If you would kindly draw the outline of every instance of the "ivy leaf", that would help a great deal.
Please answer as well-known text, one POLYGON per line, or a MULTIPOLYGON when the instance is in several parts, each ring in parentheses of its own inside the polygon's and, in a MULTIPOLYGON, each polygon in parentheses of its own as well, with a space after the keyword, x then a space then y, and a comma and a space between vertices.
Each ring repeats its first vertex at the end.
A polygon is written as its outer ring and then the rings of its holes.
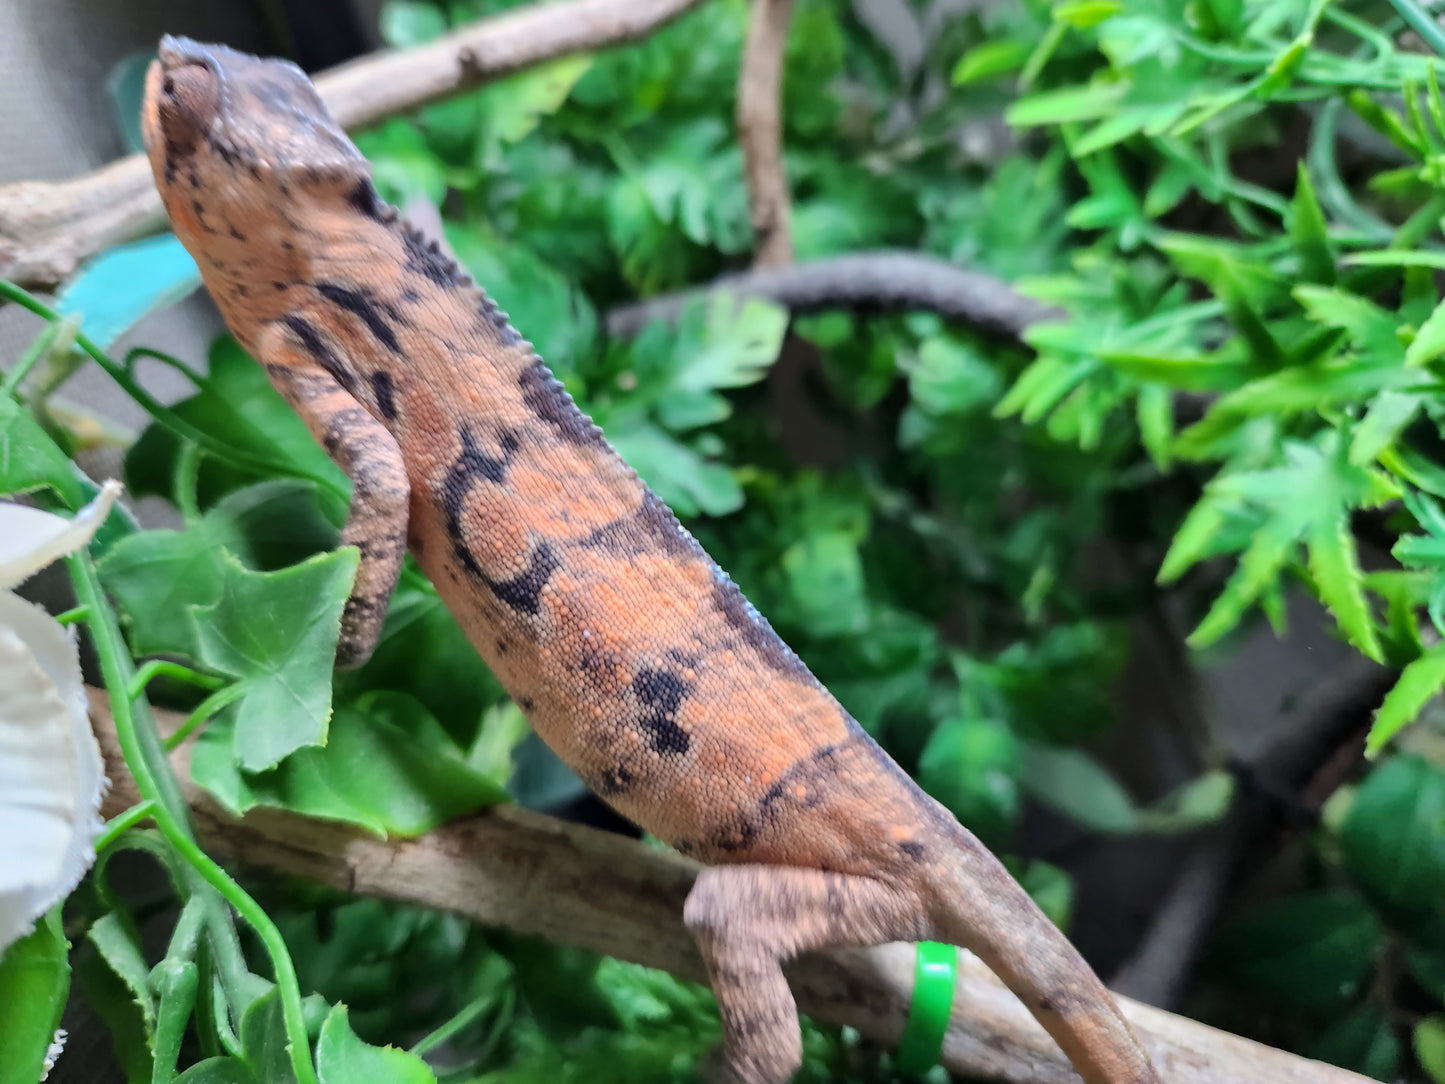
POLYGON ((1225 927, 1210 943, 1205 963, 1213 972, 1233 982, 1285 1003, 1301 1006, 1325 1006, 1345 1003, 1357 992, 1372 968, 1381 930, 1377 918, 1357 897, 1341 894, 1303 893, 1270 901, 1225 927))
POLYGON ((338 706, 325 746, 298 749, 272 770, 251 773, 238 766, 233 753, 237 724, 229 717, 214 719, 197 741, 192 760, 192 776, 238 815, 258 805, 279 808, 318 818, 356 824, 379 836, 416 836, 464 812, 506 800, 504 787, 471 766, 437 721, 415 698, 400 692, 368 693, 352 704, 338 706))
MULTIPOLYGON (((327 491, 346 494, 350 483, 308 431, 303 421, 273 388, 261 367, 229 336, 221 336, 211 346, 208 375, 202 379, 198 391, 172 408, 184 421, 237 449, 282 468, 279 473, 310 479, 327 491)), ((180 446, 174 435, 158 423, 152 423, 126 454, 126 477, 132 493, 171 496, 173 465, 180 446)), ((259 480, 254 471, 207 457, 201 463, 198 487, 200 505, 208 505, 229 491, 259 480)))
POLYGON ((45 487, 52 488, 70 508, 79 508, 88 498, 74 465, 26 409, 7 395, 0 395, 0 495, 27 493, 45 487))
POLYGON ((251 572, 228 554, 221 554, 226 576, 215 604, 189 607, 199 661, 217 672, 234 676, 245 691, 241 701, 227 710, 234 720, 233 756, 245 771, 268 769, 303 746, 324 744, 331 711, 331 680, 342 610, 349 594, 360 558, 355 547, 318 555, 290 568, 268 573, 251 572))
POLYGON ((1118 833, 1135 831, 1139 823, 1138 810, 1128 793, 1109 772, 1081 750, 1033 745, 1025 748, 1023 785, 1035 800, 1097 832, 1118 833))
POLYGON ((194 661, 201 656, 189 607, 214 605, 219 599, 229 572, 225 554, 251 568, 274 569, 334 545, 338 533, 318 511, 315 487, 308 483, 280 478, 232 492, 185 531, 155 530, 133 533, 112 545, 97 566, 101 579, 124 613, 132 649, 139 656, 167 654, 194 661))
POLYGON ((390 1084, 435 1084, 436 1078, 425 1062, 417 1056, 391 1046, 375 1047, 360 1040, 350 1028, 346 1005, 335 1005, 322 1024, 316 1052, 317 1071, 321 1084, 357 1084, 364 1081, 386 1081, 390 1084))
POLYGON ((1364 890, 1397 913, 1409 914, 1423 908, 1437 908, 1445 896, 1445 772, 1419 756, 1396 756, 1373 771, 1359 787, 1339 834, 1346 869, 1364 890))

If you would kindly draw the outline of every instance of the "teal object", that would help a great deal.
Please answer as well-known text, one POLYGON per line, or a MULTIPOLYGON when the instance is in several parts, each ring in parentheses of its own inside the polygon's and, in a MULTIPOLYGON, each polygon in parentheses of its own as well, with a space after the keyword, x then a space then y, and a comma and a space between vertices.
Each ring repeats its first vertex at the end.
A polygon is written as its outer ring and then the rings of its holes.
POLYGON ((200 273, 195 263, 174 234, 165 235, 111 248, 83 266, 79 272, 61 291, 55 307, 62 315, 80 317, 80 330, 102 350, 108 350, 121 336, 145 316, 187 296, 201 285, 200 273))
POLYGON ((917 948, 914 985, 908 1019, 895 1058, 895 1063, 900 1073, 911 1076, 921 1075, 938 1063, 951 1012, 956 981, 957 951, 954 946, 933 942, 919 942, 917 948))

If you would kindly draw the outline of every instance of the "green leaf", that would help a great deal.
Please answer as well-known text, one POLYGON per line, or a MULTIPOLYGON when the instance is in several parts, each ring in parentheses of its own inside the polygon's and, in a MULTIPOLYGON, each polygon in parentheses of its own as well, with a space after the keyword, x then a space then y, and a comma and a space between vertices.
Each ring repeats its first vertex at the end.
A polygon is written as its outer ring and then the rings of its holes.
POLYGON ((1023 786, 1036 801, 1094 831, 1105 833, 1120 833, 1136 831, 1139 825, 1138 811, 1130 795, 1113 776, 1086 753, 1077 749, 1032 745, 1025 748, 1023 786))
POLYGON ((478 95, 486 138, 495 145, 516 143, 534 131, 541 119, 556 112, 567 99, 576 83, 590 68, 593 58, 587 54, 576 54, 537 65, 489 85, 478 95))
POLYGON ((1403 729, 1416 719, 1427 703, 1445 689, 1445 643, 1438 643, 1405 667, 1376 712, 1367 740, 1366 751, 1367 756, 1375 756, 1403 729))
POLYGON ((254 573, 223 552, 221 560, 227 571, 220 595, 214 604, 189 607, 200 663, 235 678, 245 691, 243 698, 226 712, 235 720, 233 755, 244 770, 257 771, 272 767, 300 747, 325 743, 331 708, 331 679, 342 611, 351 589, 360 557, 354 547, 347 547, 275 572, 254 573))
POLYGON ((1405 352, 1404 359, 1405 365, 1413 367, 1423 365, 1438 358, 1445 349, 1445 302, 1441 302, 1431 313, 1416 333, 1405 352))
POLYGON ((899 367, 908 377, 910 395, 917 405, 930 414, 939 415, 967 413, 987 408, 998 398, 1001 388, 998 373, 981 352, 965 341, 948 335, 925 338, 915 354, 907 353, 899 358, 899 367))
POLYGON ((391 1046, 377 1047, 365 1043, 356 1037, 349 1024, 346 1005, 336 1005, 329 1013, 322 1025, 316 1052, 317 1071, 321 1084, 359 1084, 370 1081, 384 1081, 388 1084, 435 1084, 436 1078, 426 1063, 414 1055, 391 1046))
POLYGON ((1015 102, 1006 109, 1005 118, 1010 125, 1022 128, 1098 119, 1112 114, 1126 95, 1128 88, 1126 83, 1097 82, 1089 85, 1070 87, 1030 95, 1015 102))
POLYGON ((1415 1026, 1412 1039, 1417 1060, 1435 1084, 1445 1084, 1445 1015, 1436 1014, 1423 1019, 1415 1026))
POLYGON ((1365 1074, 1377 1080, 1388 1081, 1400 1079, 1401 1047, 1395 1025, 1384 1006, 1374 999, 1368 999, 1351 1008, 1340 1017, 1318 1026, 1318 1038, 1302 1051, 1306 1056, 1365 1074))
POLYGON ((1016 39, 984 41, 971 49, 961 57, 952 70, 951 78, 954 85, 963 85, 984 81, 1022 68, 1032 50, 1032 42, 1016 39))
POLYGON ((123 982, 136 1006, 141 1010, 147 1044, 153 1043, 156 1023, 156 1003, 149 984, 150 965, 145 960, 138 935, 129 921, 121 912, 111 911, 99 917, 87 931, 87 936, 113 974, 123 982))
POLYGON ((1227 925, 1210 943, 1206 961, 1212 971, 1231 982, 1287 1004, 1305 1007, 1337 1005, 1347 1002, 1358 992, 1372 968, 1381 932, 1378 921, 1368 907, 1354 896, 1340 894, 1302 893, 1274 899, 1227 925))
POLYGON ((172 233, 153 238, 113 247, 85 264, 76 276, 61 291, 54 305, 59 314, 80 317, 80 330, 104 352, 145 316, 170 305, 201 287, 201 275, 193 259, 172 233))
POLYGON ((255 806, 282 808, 308 816, 356 824, 379 836, 416 836, 466 811, 507 800, 502 786, 471 766, 434 717, 414 698, 401 692, 377 692, 363 695, 355 704, 338 706, 325 746, 299 749, 273 770, 252 773, 239 769, 232 753, 235 724, 225 718, 214 720, 197 741, 192 760, 192 776, 238 815, 255 806))
POLYGON ((864 631, 869 621, 866 585, 856 537, 841 531, 819 531, 807 534, 788 548, 782 556, 782 565, 793 598, 811 632, 819 636, 852 635, 864 631))
MULTIPOLYGON (((196 394, 172 407, 181 419, 235 448, 267 461, 290 465, 293 476, 311 479, 330 492, 347 493, 349 482, 307 430, 303 421, 272 387, 263 370, 227 335, 212 343, 208 372, 196 394)), ((133 493, 171 494, 174 461, 178 450, 176 438, 157 423, 150 425, 126 455, 127 478, 133 493)), ((254 472, 209 458, 203 461, 200 474, 200 503, 203 507, 231 490, 258 480, 254 472)))
POLYGON ((243 1053, 243 1060, 255 1077, 267 1084, 297 1084, 291 1063, 288 1043, 279 991, 273 988, 251 1002, 243 1013, 239 1032, 243 1053))
POLYGON ((56 907, 41 918, 32 932, 7 946, 0 957, 0 1016, 5 1022, 0 1031, 0 1084, 31 1084, 40 1079, 46 1066, 48 1051, 64 1010, 70 986, 70 969, 67 956, 69 946, 62 927, 60 908, 56 907))
POLYGON ((1376 768, 1359 787, 1340 832, 1342 852, 1348 873, 1375 899, 1404 914, 1437 907, 1445 896, 1445 772, 1418 756, 1397 756, 1376 768))
POLYGON ((1289 217, 1289 233, 1299 257, 1302 276, 1309 281, 1328 285, 1335 280, 1335 259, 1329 243, 1326 220, 1310 182, 1305 162, 1301 160, 1297 167, 1297 186, 1289 217))
POLYGON ((1318 592, 1353 645, 1374 661, 1384 663, 1384 655, 1376 631, 1373 617, 1363 591, 1363 574, 1359 564, 1354 538, 1347 516, 1342 516, 1333 522, 1317 521, 1307 538, 1308 566, 1318 592))
POLYGON ((283 479, 251 486, 229 494, 186 531, 158 530, 137 532, 114 543, 97 566, 105 588, 117 601, 125 617, 132 649, 137 655, 170 654, 194 662, 201 658, 191 606, 211 607, 219 600, 234 566, 226 554, 250 568, 272 570, 336 545, 337 532, 319 512, 315 487, 309 483, 283 479))
POLYGON ((79 508, 88 499, 74 465, 26 409, 6 395, 0 395, 0 495, 27 493, 45 487, 52 488, 70 508, 79 508))

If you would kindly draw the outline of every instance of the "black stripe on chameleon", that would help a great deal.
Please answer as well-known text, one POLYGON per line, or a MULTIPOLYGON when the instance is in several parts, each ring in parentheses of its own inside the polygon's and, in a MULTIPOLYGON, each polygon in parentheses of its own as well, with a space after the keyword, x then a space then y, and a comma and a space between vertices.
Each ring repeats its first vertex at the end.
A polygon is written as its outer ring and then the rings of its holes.
POLYGON ((395 331, 387 321, 386 316, 396 320, 398 316, 390 307, 379 301, 369 289, 363 287, 351 288, 332 283, 321 282, 315 284, 315 289, 326 300, 351 313, 361 320, 376 339, 392 353, 400 354, 400 347, 395 331))
POLYGON ((370 380, 378 411, 386 421, 394 421, 397 416, 394 393, 394 383, 390 374, 382 369, 371 373, 370 380))
POLYGON ((292 314, 281 317, 282 324, 295 335, 304 351, 308 354, 347 391, 355 391, 356 377, 325 341, 315 327, 305 318, 292 314))
POLYGON ((509 580, 494 579, 483 571, 463 541, 453 537, 454 552, 465 568, 485 585, 499 600, 513 609, 534 616, 540 611, 541 593, 551 576, 560 566, 560 562, 550 545, 544 541, 538 543, 532 552, 528 566, 521 574, 509 580))
POLYGON ((598 528, 581 540, 580 545, 627 557, 643 552, 660 552, 668 556, 678 558, 690 557, 708 559, 701 547, 685 529, 665 503, 649 489, 645 489, 640 506, 634 511, 598 528))

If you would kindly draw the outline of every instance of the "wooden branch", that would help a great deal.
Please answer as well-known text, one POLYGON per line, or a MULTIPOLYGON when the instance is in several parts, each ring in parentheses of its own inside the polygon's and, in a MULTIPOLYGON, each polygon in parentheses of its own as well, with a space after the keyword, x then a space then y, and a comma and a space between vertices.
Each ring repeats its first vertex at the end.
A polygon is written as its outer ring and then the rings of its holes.
POLYGON ((792 262, 793 254, 790 226, 790 204, 782 146, 782 87, 783 61, 793 0, 752 0, 752 11, 740 67, 737 96, 736 119, 744 163, 751 218, 755 233, 755 266, 761 268, 786 266, 792 262))
MULTIPOLYGON (((343 890, 461 914, 472 920, 666 970, 682 979, 704 981, 702 963, 681 921, 682 905, 698 867, 678 854, 506 805, 459 819, 419 839, 382 841, 348 826, 258 809, 237 820, 192 783, 183 786, 202 843, 212 855, 316 880, 343 890)), ((1018 1084, 1078 1084, 1078 1078, 1053 1042, 1009 991, 976 959, 962 951, 953 1012, 941 1062, 952 1072, 1018 1084)), ((1364 1077, 1267 1047, 1127 1000, 1122 1005, 1169 1084, 1367 1084, 1364 1077)), ((891 1047, 899 1040, 913 982, 913 946, 894 944, 871 949, 808 955, 787 969, 801 1010, 818 1020, 846 1024, 891 1047)), ((112 784, 102 812, 110 817, 139 800, 119 749, 104 692, 92 691, 90 712, 112 784)), ((181 779, 190 779, 185 746, 173 756, 181 779)), ((182 717, 158 711, 162 729, 175 729, 182 717)))
POLYGON ((1016 339, 1033 323, 1062 317, 1062 311, 1017 293, 1006 281, 982 272, 965 270, 936 257, 904 250, 881 250, 843 255, 796 265, 721 276, 703 287, 664 295, 609 311, 605 320, 609 334, 631 338, 653 320, 674 320, 684 306, 699 297, 716 294, 766 298, 799 313, 826 309, 931 311, 1001 337, 1016 339))
MULTIPOLYGON (((624 44, 643 37, 702 2, 698 0, 569 0, 520 8, 464 26, 433 42, 403 51, 382 51, 331 69, 315 79, 317 89, 343 128, 358 128, 479 84, 554 58, 624 44)), ((163 211, 144 155, 135 154, 81 177, 59 182, 25 181, 0 186, 0 277, 25 286, 52 286, 64 280, 88 257, 116 243, 137 237, 162 225, 163 211)))

